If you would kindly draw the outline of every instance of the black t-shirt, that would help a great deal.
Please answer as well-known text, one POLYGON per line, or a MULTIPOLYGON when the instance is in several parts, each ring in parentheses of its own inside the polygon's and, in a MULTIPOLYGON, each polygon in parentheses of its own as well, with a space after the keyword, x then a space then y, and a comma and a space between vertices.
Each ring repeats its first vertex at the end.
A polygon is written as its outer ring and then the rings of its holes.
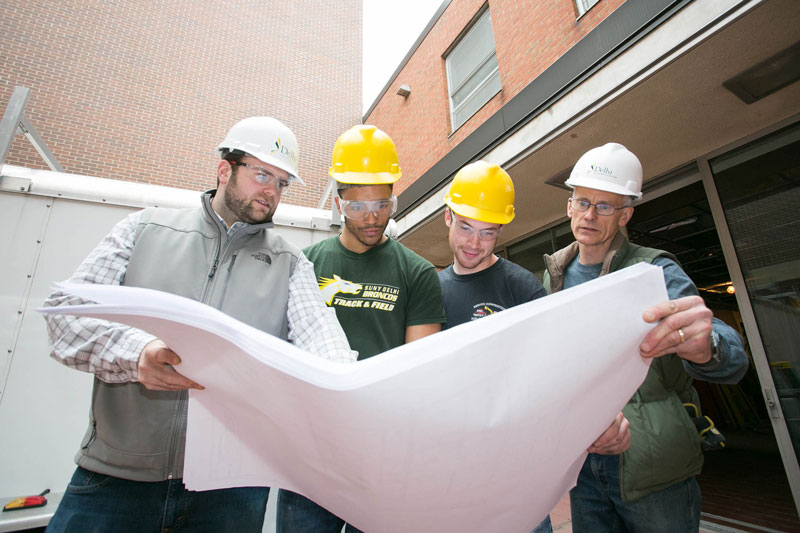
POLYGON ((541 297, 547 294, 539 280, 530 271, 499 257, 497 262, 488 268, 476 273, 463 275, 456 274, 452 265, 439 272, 447 323, 443 325, 444 329, 486 316, 541 297))

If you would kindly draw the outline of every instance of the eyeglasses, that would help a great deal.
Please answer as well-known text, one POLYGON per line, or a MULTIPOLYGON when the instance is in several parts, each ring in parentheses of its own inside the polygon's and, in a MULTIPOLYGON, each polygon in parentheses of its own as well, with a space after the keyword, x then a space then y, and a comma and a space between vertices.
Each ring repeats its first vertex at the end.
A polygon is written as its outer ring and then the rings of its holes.
POLYGON ((260 185, 271 185, 279 192, 281 192, 289 186, 289 181, 280 178, 265 168, 251 165, 243 162, 229 161, 232 166, 243 166, 255 170, 256 172, 252 178, 260 185))
POLYGON ((373 212, 377 218, 387 218, 396 212, 397 205, 397 197, 393 195, 389 199, 385 199, 370 201, 351 201, 345 200, 339 197, 339 202, 344 216, 353 220, 361 220, 365 219, 373 212))
POLYGON ((479 241, 489 241, 495 239, 498 235, 500 231, 499 229, 487 229, 477 230, 464 223, 454 221, 456 233, 460 236, 468 239, 472 239, 473 235, 477 234, 479 241))
POLYGON ((595 208, 596 215, 607 216, 613 215, 616 211, 632 206, 623 206, 617 207, 613 205, 605 203, 598 203, 594 204, 584 199, 570 198, 570 204, 572 209, 579 212, 585 212, 592 206, 596 207, 595 208))

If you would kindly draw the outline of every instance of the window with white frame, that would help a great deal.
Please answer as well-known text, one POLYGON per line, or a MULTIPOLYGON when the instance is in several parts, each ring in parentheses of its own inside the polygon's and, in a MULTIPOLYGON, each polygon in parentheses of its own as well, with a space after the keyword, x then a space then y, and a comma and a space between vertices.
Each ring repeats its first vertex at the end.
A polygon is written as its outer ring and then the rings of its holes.
POLYGON ((597 4, 599 0, 576 0, 577 7, 578 11, 578 16, 580 17, 590 9, 596 4, 597 4))
POLYGON ((474 24, 446 56, 446 66, 452 128, 454 132, 496 94, 502 89, 489 10, 487 9, 479 17, 474 24))

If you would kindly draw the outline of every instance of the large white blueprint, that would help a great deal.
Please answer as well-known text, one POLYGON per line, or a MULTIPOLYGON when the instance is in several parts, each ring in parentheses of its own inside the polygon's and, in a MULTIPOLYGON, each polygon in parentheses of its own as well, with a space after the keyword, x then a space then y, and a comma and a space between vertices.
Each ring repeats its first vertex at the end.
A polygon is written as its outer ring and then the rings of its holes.
POLYGON ((645 307, 668 299, 660 267, 640 264, 574 288, 448 330, 354 364, 331 364, 195 301, 145 289, 98 285, 62 285, 63 290, 101 304, 42 310, 92 316, 136 326, 164 340, 183 360, 178 371, 207 387, 204 391, 190 391, 184 482, 192 490, 257 485, 287 488, 304 494, 364 531, 530 531, 574 484, 587 447, 602 433, 642 382, 650 365, 639 356, 638 345, 651 327, 640 318, 645 307))

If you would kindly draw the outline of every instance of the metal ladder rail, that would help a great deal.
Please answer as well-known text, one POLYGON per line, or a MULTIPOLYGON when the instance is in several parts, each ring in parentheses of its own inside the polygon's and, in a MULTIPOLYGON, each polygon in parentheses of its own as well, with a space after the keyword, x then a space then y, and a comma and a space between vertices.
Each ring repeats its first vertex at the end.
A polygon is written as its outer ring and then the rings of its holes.
POLYGON ((24 111, 30 93, 30 89, 16 85, 0 122, 0 166, 4 165, 8 153, 15 136, 20 133, 25 135, 52 171, 64 172, 63 168, 44 142, 29 119, 25 116, 24 111))

